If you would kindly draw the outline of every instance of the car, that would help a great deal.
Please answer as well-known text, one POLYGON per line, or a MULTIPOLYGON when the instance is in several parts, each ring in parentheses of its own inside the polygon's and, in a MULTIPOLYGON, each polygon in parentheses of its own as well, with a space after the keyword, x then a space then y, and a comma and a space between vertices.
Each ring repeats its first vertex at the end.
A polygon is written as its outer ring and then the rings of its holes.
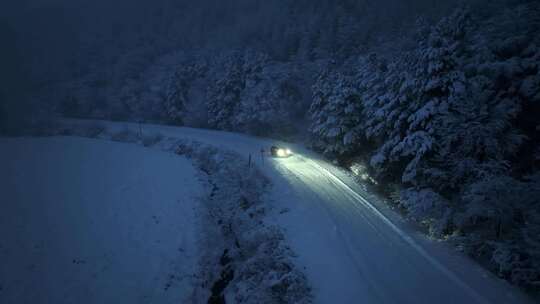
POLYGON ((291 150, 287 148, 280 147, 273 145, 270 149, 270 153, 272 157, 282 158, 286 158, 292 156, 293 154, 291 150))

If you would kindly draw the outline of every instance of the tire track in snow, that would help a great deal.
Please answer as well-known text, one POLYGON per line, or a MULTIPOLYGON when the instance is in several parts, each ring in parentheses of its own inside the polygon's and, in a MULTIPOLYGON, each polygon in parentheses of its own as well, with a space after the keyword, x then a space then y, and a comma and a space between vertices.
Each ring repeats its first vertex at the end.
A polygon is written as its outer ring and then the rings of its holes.
POLYGON ((491 303, 488 301, 460 279, 451 271, 430 255, 411 237, 397 226, 367 200, 358 193, 334 174, 311 159, 298 155, 296 156, 299 157, 307 163, 316 168, 333 181, 354 198, 363 206, 369 210, 393 230, 403 240, 414 249, 432 265, 444 274, 445 276, 464 290, 479 303, 487 304, 491 303))
MULTIPOLYGON (((354 270, 363 280, 357 283, 367 283, 368 287, 364 293, 365 296, 370 297, 369 294, 373 294, 376 296, 371 298, 370 302, 379 303, 388 303, 390 302, 386 293, 371 277, 366 270, 369 267, 360 259, 356 258, 355 251, 350 241, 350 236, 347 236, 338 226, 339 224, 336 218, 329 208, 324 204, 324 200, 331 200, 332 198, 325 195, 327 197, 314 199, 317 203, 317 207, 323 210, 323 211, 330 219, 334 227, 334 231, 341 242, 344 246, 344 251, 349 261, 351 261, 354 270)), ((279 162, 274 162, 274 163, 282 175, 290 179, 293 179, 302 185, 306 185, 297 189, 303 197, 313 197, 321 195, 323 193, 317 193, 313 191, 309 191, 307 185, 306 180, 308 180, 307 176, 301 172, 295 171, 282 164, 279 162)), ((367 217, 362 213, 362 218, 368 221, 367 217)), ((376 229, 371 222, 367 223, 374 229, 376 229)))

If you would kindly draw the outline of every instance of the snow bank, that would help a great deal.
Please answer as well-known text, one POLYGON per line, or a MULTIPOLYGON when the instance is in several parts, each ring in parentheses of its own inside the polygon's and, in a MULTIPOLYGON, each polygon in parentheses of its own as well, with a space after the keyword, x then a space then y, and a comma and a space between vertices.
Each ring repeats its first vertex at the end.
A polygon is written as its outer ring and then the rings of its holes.
POLYGON ((265 221, 266 209, 264 198, 269 182, 257 169, 251 168, 236 155, 193 142, 180 140, 175 142, 176 153, 193 159, 196 165, 206 173, 210 190, 208 196, 202 199, 208 209, 209 223, 214 226, 208 230, 205 248, 211 249, 201 259, 201 286, 197 303, 205 303, 210 290, 210 303, 220 303, 224 299, 229 303, 311 303, 310 289, 305 277, 290 260, 295 255, 286 244, 284 235, 280 228, 265 221), (222 240, 216 244, 215 239, 222 240))

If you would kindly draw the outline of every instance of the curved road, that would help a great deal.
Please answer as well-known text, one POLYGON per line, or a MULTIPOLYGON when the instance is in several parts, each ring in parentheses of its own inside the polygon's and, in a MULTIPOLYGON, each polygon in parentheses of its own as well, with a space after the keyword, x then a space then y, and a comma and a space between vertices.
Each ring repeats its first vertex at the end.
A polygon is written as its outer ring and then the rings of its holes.
MULTIPOLYGON (((429 240, 404 220, 364 191, 347 173, 300 146, 291 146, 297 152, 293 157, 282 159, 260 158, 260 148, 268 148, 273 141, 233 133, 152 125, 144 125, 143 133, 159 133, 167 137, 191 139, 234 151, 246 157, 251 154, 258 166, 272 181, 273 187, 268 199, 274 210, 273 221, 285 229, 288 243, 298 255, 296 262, 303 268, 312 285, 316 303, 479 303, 526 303, 530 302, 519 291, 493 276, 476 264, 444 244, 429 240)), ((108 129, 139 129, 136 124, 114 123, 106 122, 108 129)), ((75 122, 81 124, 89 122, 75 122)))
POLYGON ((438 244, 432 244, 405 224, 401 222, 381 206, 377 207, 367 199, 368 195, 344 173, 323 161, 299 155, 289 159, 277 160, 276 165, 279 171, 312 208, 318 208, 331 219, 335 232, 333 249, 341 244, 348 266, 345 284, 338 282, 333 287, 338 293, 322 294, 329 299, 336 296, 340 298, 339 303, 516 303, 525 302, 507 286, 465 258, 438 244))

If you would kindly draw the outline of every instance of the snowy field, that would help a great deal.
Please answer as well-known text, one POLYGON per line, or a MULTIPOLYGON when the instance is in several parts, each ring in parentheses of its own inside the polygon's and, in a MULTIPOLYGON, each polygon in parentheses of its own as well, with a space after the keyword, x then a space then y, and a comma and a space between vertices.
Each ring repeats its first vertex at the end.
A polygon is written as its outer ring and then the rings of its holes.
POLYGON ((202 190, 190 161, 177 155, 146 149, 133 145, 78 138, 57 137, 36 139, 0 139, 0 185, 1 201, 0 224, 0 304, 77 303, 188 303, 193 289, 192 282, 198 255, 195 234, 195 197, 202 190))
MULTIPOLYGON (((268 148, 275 141, 231 133, 187 128, 92 121, 67 121, 53 128, 52 133, 93 137, 103 139, 136 143, 171 152, 170 157, 189 157, 198 169, 206 172, 213 191, 204 200, 218 225, 209 229, 214 231, 206 235, 203 258, 197 283, 195 303, 205 303, 212 290, 222 282, 228 282, 218 295, 224 295, 228 303, 300 303, 284 299, 301 299, 302 303, 309 302, 312 294, 314 303, 409 303, 413 304, 450 303, 529 303, 521 293, 451 248, 427 238, 357 184, 352 176, 302 147, 290 145, 296 155, 287 159, 274 159, 260 155, 261 148, 268 148), (258 186, 259 174, 245 175, 249 156, 267 182, 268 186, 258 186), (192 141, 217 148, 211 153, 207 148, 193 149, 192 141), (231 157, 217 151, 231 151, 236 155, 231 157), (267 189, 249 193, 256 188, 267 189), (220 264, 212 264, 212 260, 219 260, 220 264), (269 297, 257 297, 264 292, 269 297)), ((27 154, 11 150, 12 155, 2 157, 6 159, 27 154)), ((131 181, 136 174, 129 173, 123 178, 131 181)), ((148 289, 163 288, 163 282, 148 289)), ((26 164, 31 168, 44 166, 26 164)))
MULTIPOLYGON (((276 141, 226 132, 152 125, 141 125, 143 137, 157 134, 166 139, 183 139, 194 140, 237 153, 247 161, 250 154, 257 166, 272 184, 266 203, 271 211, 266 220, 284 229, 286 241, 297 256, 294 263, 303 270, 312 288, 315 303, 435 303, 526 303, 530 302, 519 291, 491 274, 464 256, 441 243, 427 239, 399 216, 364 190, 347 173, 327 162, 318 155, 298 145, 290 145, 296 156, 286 159, 260 158, 260 148, 267 148, 276 141)), ((94 121, 66 121, 63 128, 79 135, 106 138, 120 134, 138 133, 139 124, 117 123, 94 121)))

